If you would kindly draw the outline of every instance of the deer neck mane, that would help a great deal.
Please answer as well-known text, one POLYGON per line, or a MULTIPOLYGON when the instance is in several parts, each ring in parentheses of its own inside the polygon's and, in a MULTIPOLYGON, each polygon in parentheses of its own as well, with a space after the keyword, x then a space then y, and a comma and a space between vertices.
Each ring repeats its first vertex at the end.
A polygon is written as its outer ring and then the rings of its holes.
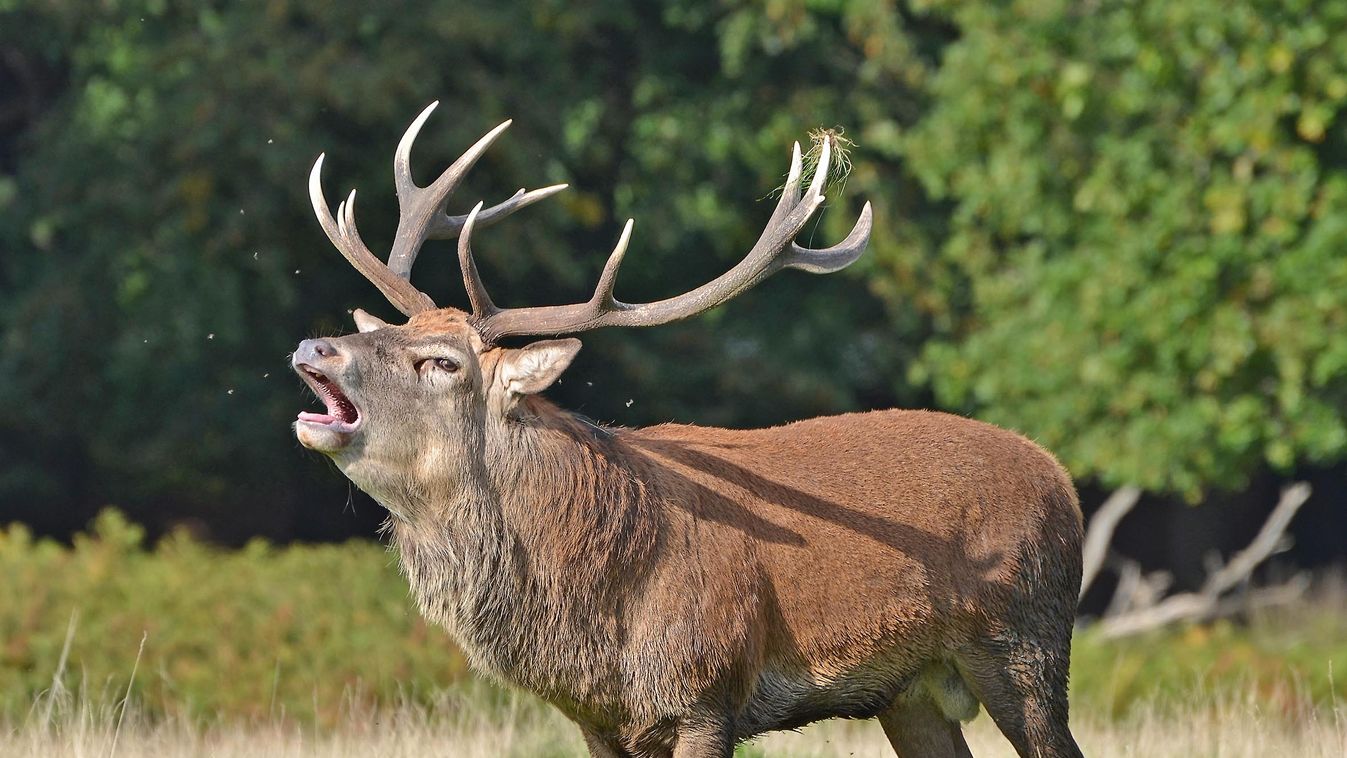
POLYGON ((580 665, 574 651, 616 643, 595 626, 603 616, 611 619, 619 582, 629 582, 653 551, 658 528, 658 513, 636 457, 627 450, 620 431, 606 429, 539 398, 528 398, 504 427, 487 431, 485 463, 434 516, 420 519, 391 519, 389 530, 422 614, 451 630, 477 668, 546 691, 550 682, 568 681, 558 666, 580 665))

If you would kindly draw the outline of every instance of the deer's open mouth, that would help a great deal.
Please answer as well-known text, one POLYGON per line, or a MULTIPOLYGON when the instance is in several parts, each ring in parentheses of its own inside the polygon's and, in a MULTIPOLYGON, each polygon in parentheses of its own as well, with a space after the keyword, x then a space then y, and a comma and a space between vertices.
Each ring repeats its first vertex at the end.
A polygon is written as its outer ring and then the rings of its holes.
POLYGON ((358 409, 341 390, 336 382, 307 364, 300 364, 296 366, 300 374, 326 406, 326 413, 299 412, 297 420, 301 423, 324 427, 334 432, 348 434, 357 430, 361 419, 358 409))

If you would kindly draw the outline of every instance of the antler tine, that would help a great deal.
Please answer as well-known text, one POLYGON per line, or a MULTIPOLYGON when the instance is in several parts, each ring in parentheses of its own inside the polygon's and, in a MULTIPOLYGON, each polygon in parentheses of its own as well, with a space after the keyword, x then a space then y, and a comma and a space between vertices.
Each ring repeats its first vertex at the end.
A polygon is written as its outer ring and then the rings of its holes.
POLYGON ((782 268, 794 268, 817 274, 832 273, 846 267, 858 259, 865 251, 872 228, 872 204, 867 201, 850 233, 842 242, 828 248, 820 249, 805 248, 792 241, 788 254, 783 257, 782 268))
POLYGON ((832 138, 825 138, 822 145, 819 161, 815 167, 813 177, 806 198, 816 198, 821 203, 824 199, 822 192, 829 172, 832 138))
POLYGON ((613 295, 617 272, 620 267, 626 252, 634 224, 634 219, 628 219, 616 245, 604 267, 594 292, 589 302, 598 306, 616 309, 630 307, 625 304, 616 301, 613 295))
MULTIPOLYGON (((603 271, 592 297, 586 302, 569 305, 506 309, 496 309, 476 319, 477 328, 487 342, 511 335, 551 335, 577 332, 607 326, 653 326, 691 316, 719 305, 784 268, 796 268, 817 274, 839 270, 857 259, 867 245, 872 223, 872 208, 867 202, 848 237, 836 246, 820 250, 801 247, 793 241, 825 200, 823 193, 831 158, 831 148, 829 139, 823 145, 810 185, 802 197, 799 193, 802 164, 798 143, 793 147, 791 168, 781 197, 761 236, 743 260, 719 277, 687 293, 651 303, 629 304, 618 301, 612 295, 617 272, 627 248, 632 227, 630 220, 603 271)), ((464 228, 463 237, 470 235, 470 228, 464 228)), ((459 251, 467 249, 462 239, 459 251)), ((465 279, 470 268, 465 264, 465 279)))
POLYGON ((783 218, 799 201, 799 184, 802 172, 802 158, 800 145, 798 141, 793 143, 791 165, 778 202, 768 223, 769 226, 780 222, 783 218))
POLYGON ((365 246, 356 229, 354 221, 354 189, 348 199, 339 205, 338 218, 334 218, 323 193, 321 175, 325 154, 320 154, 312 168, 309 180, 309 194, 316 217, 329 239, 354 268, 374 284, 395 307, 409 317, 417 313, 435 308, 435 304, 428 296, 412 287, 408 281, 396 276, 365 246))
POLYGON ((420 188, 416 185, 412 176, 410 166, 410 150, 422 127, 433 111, 440 104, 438 100, 428 105, 413 121, 401 138, 394 154, 394 169, 395 189, 400 205, 410 204, 410 199, 413 193, 420 188))
MULTIPOLYGON (((564 183, 529 191, 521 188, 509 199, 482 211, 476 220, 478 228, 484 228, 501 220, 514 212, 567 189, 569 185, 564 183)), ((449 215, 445 213, 439 213, 434 218, 426 236, 430 239, 448 239, 456 237, 461 233, 466 222, 467 215, 449 215)))
POLYGON ((488 317, 500 311, 492 301, 482 282, 471 251, 471 236, 484 203, 479 201, 466 218, 457 248, 461 271, 472 309, 474 318, 480 319, 488 317))

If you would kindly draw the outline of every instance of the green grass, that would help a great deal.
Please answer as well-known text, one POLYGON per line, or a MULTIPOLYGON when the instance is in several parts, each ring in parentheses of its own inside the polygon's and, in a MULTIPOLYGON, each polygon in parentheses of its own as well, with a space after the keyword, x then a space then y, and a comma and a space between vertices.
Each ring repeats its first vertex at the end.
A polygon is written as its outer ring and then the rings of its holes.
MULTIPOLYGON (((218 550, 178 534, 146 548, 140 531, 110 510, 70 547, 33 539, 19 526, 0 534, 0 725, 33 723, 47 709, 107 713, 129 689, 136 719, 146 723, 179 721, 196 725, 279 724, 326 729, 349 723, 356 713, 434 713, 448 701, 454 713, 519 708, 517 697, 475 681, 445 633, 419 619, 392 554, 373 542, 278 548, 258 542, 237 551, 218 550)), ((1073 712, 1089 720, 1123 723, 1141 713, 1183 712, 1197 702, 1234 702, 1290 718, 1333 712, 1347 697, 1347 594, 1338 590, 1291 610, 1252 617, 1247 623, 1187 627, 1122 641, 1105 641, 1085 631, 1077 636, 1073 661, 1073 712)))

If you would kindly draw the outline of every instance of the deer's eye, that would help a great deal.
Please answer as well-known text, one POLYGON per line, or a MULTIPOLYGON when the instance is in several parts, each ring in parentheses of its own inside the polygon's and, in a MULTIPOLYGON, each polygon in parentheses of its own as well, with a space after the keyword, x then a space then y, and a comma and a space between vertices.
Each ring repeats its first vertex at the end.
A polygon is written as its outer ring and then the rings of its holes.
POLYGON ((439 358, 427 358, 419 361, 414 365, 419 373, 424 373, 428 370, 432 370, 437 369, 449 373, 455 373, 460 369, 460 365, 455 359, 444 357, 439 358))

